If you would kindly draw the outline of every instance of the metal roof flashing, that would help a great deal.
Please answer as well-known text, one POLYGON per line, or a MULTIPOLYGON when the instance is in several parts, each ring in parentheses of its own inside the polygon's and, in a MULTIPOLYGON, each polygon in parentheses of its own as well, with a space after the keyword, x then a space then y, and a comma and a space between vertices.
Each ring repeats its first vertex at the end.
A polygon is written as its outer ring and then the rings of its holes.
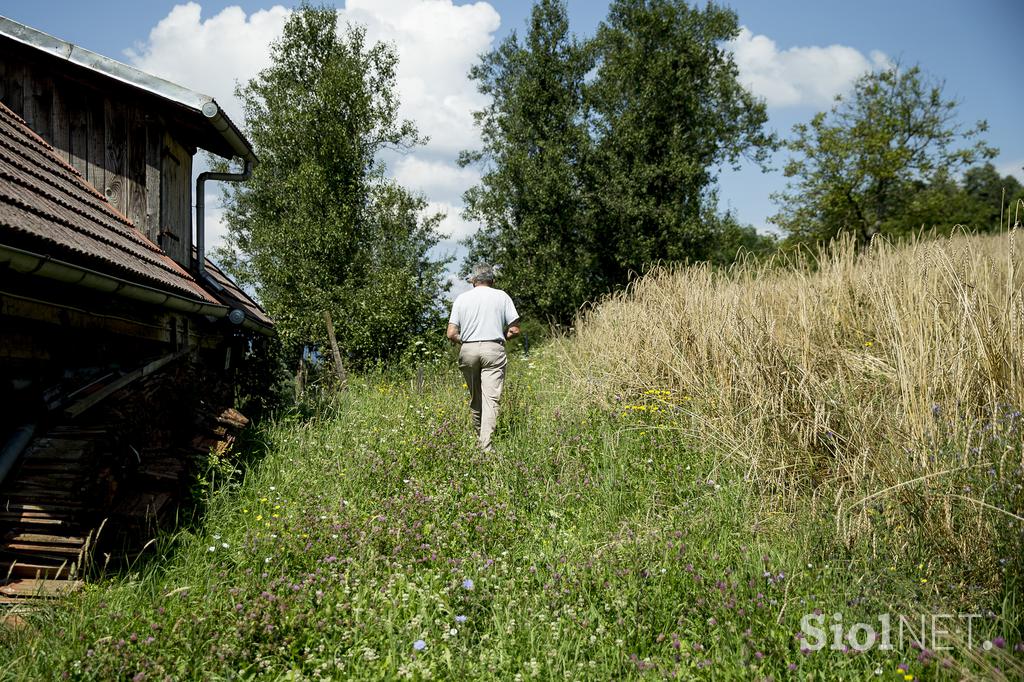
POLYGON ((32 48, 65 60, 91 71, 183 106, 203 116, 238 156, 255 164, 256 158, 251 147, 239 130, 212 97, 194 91, 105 56, 91 51, 0 15, 0 35, 32 48))

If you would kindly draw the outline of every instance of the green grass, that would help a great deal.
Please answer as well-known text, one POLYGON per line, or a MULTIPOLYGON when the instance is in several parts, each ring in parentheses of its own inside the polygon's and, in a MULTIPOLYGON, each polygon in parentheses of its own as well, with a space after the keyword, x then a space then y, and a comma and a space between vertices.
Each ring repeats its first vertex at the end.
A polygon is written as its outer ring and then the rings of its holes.
POLYGON ((835 521, 828 509, 766 509, 763 494, 711 446, 680 440, 676 427, 686 408, 671 395, 624 396, 609 410, 570 395, 559 378, 559 359, 546 347, 530 359, 512 362, 495 455, 474 451, 462 383, 453 369, 430 377, 421 395, 411 382, 385 378, 356 380, 348 393, 324 401, 310 418, 285 417, 259 431, 268 453, 240 478, 214 488, 201 525, 159 539, 132 572, 90 584, 83 593, 26 615, 28 627, 0 629, 0 678, 7 679, 423 679, 610 679, 614 678, 803 679, 932 677, 943 679, 1015 669, 1004 594, 959 583, 956 569, 907 548, 903 562, 872 560, 870 548, 842 548, 833 540, 835 521), (800 619, 818 608, 824 615, 878 624, 876 614, 989 613, 973 622, 974 646, 922 657, 917 650, 801 653, 800 619), (982 650, 981 641, 1005 636, 1006 649, 982 650))

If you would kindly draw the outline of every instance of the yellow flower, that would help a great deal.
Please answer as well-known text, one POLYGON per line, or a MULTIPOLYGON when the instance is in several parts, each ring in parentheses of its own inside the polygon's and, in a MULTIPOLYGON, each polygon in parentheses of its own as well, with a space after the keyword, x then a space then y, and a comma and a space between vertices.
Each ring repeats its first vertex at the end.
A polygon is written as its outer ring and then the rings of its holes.
POLYGON ((873 346, 873 341, 868 341, 863 345, 868 348, 869 348, 873 346))
POLYGON ((260 521, 264 519, 263 518, 262 515, 257 515, 256 517, 256 521, 260 521))
POLYGON ((904 674, 903 679, 907 681, 908 682, 912 681, 914 679, 914 675, 907 673, 908 674, 904 674))

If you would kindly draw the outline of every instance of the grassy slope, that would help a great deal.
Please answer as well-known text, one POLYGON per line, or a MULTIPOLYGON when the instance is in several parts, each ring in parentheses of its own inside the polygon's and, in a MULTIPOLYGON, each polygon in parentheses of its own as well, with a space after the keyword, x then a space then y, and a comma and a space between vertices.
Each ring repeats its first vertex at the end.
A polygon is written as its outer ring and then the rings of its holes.
MULTIPOLYGON (((550 347, 512 365, 497 456, 473 452, 460 381, 452 371, 431 380, 422 396, 403 383, 363 381, 312 420, 286 419, 263 430, 269 453, 236 485, 223 486, 212 496, 204 527, 163 540, 154 550, 161 557, 132 574, 102 582, 62 604, 29 615, 29 627, 0 634, 0 677, 15 679, 53 678, 65 673, 76 679, 364 678, 593 679, 673 675, 721 679, 866 677, 944 676, 940 658, 922 662, 915 651, 800 653, 799 618, 814 609, 843 612, 847 623, 881 612, 928 613, 935 595, 945 590, 943 569, 916 555, 878 565, 836 549, 829 515, 764 513, 758 493, 712 449, 677 436, 687 411, 683 399, 668 393, 627 396, 608 409, 575 399, 558 376, 563 361, 550 347)), ((975 642, 1003 633, 998 617, 975 621, 975 642)), ((956 610, 997 608, 998 604, 972 602, 969 586, 955 587, 967 600, 956 610)), ((1005 668, 1013 663, 998 649, 981 657, 1005 668)), ((971 656, 960 652, 953 667, 971 656)))

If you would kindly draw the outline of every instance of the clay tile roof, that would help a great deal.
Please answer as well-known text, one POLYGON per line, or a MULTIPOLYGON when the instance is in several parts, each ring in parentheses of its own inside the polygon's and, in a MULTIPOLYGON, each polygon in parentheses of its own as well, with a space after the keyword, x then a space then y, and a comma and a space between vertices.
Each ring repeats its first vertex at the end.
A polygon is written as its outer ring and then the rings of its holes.
MULTIPOLYGON (((274 326, 273 322, 264 309, 211 261, 207 258, 205 262, 206 271, 221 288, 220 290, 214 289, 211 293, 223 304, 231 308, 239 308, 245 311, 247 318, 268 329, 274 326)), ((197 252, 193 246, 192 254, 195 259, 197 252)))
POLYGON ((16 114, 0 102, 0 241, 17 240, 21 245, 29 244, 34 251, 73 261, 79 265, 192 299, 212 303, 219 302, 197 284, 192 276, 139 231, 100 194, 94 189, 16 114))

